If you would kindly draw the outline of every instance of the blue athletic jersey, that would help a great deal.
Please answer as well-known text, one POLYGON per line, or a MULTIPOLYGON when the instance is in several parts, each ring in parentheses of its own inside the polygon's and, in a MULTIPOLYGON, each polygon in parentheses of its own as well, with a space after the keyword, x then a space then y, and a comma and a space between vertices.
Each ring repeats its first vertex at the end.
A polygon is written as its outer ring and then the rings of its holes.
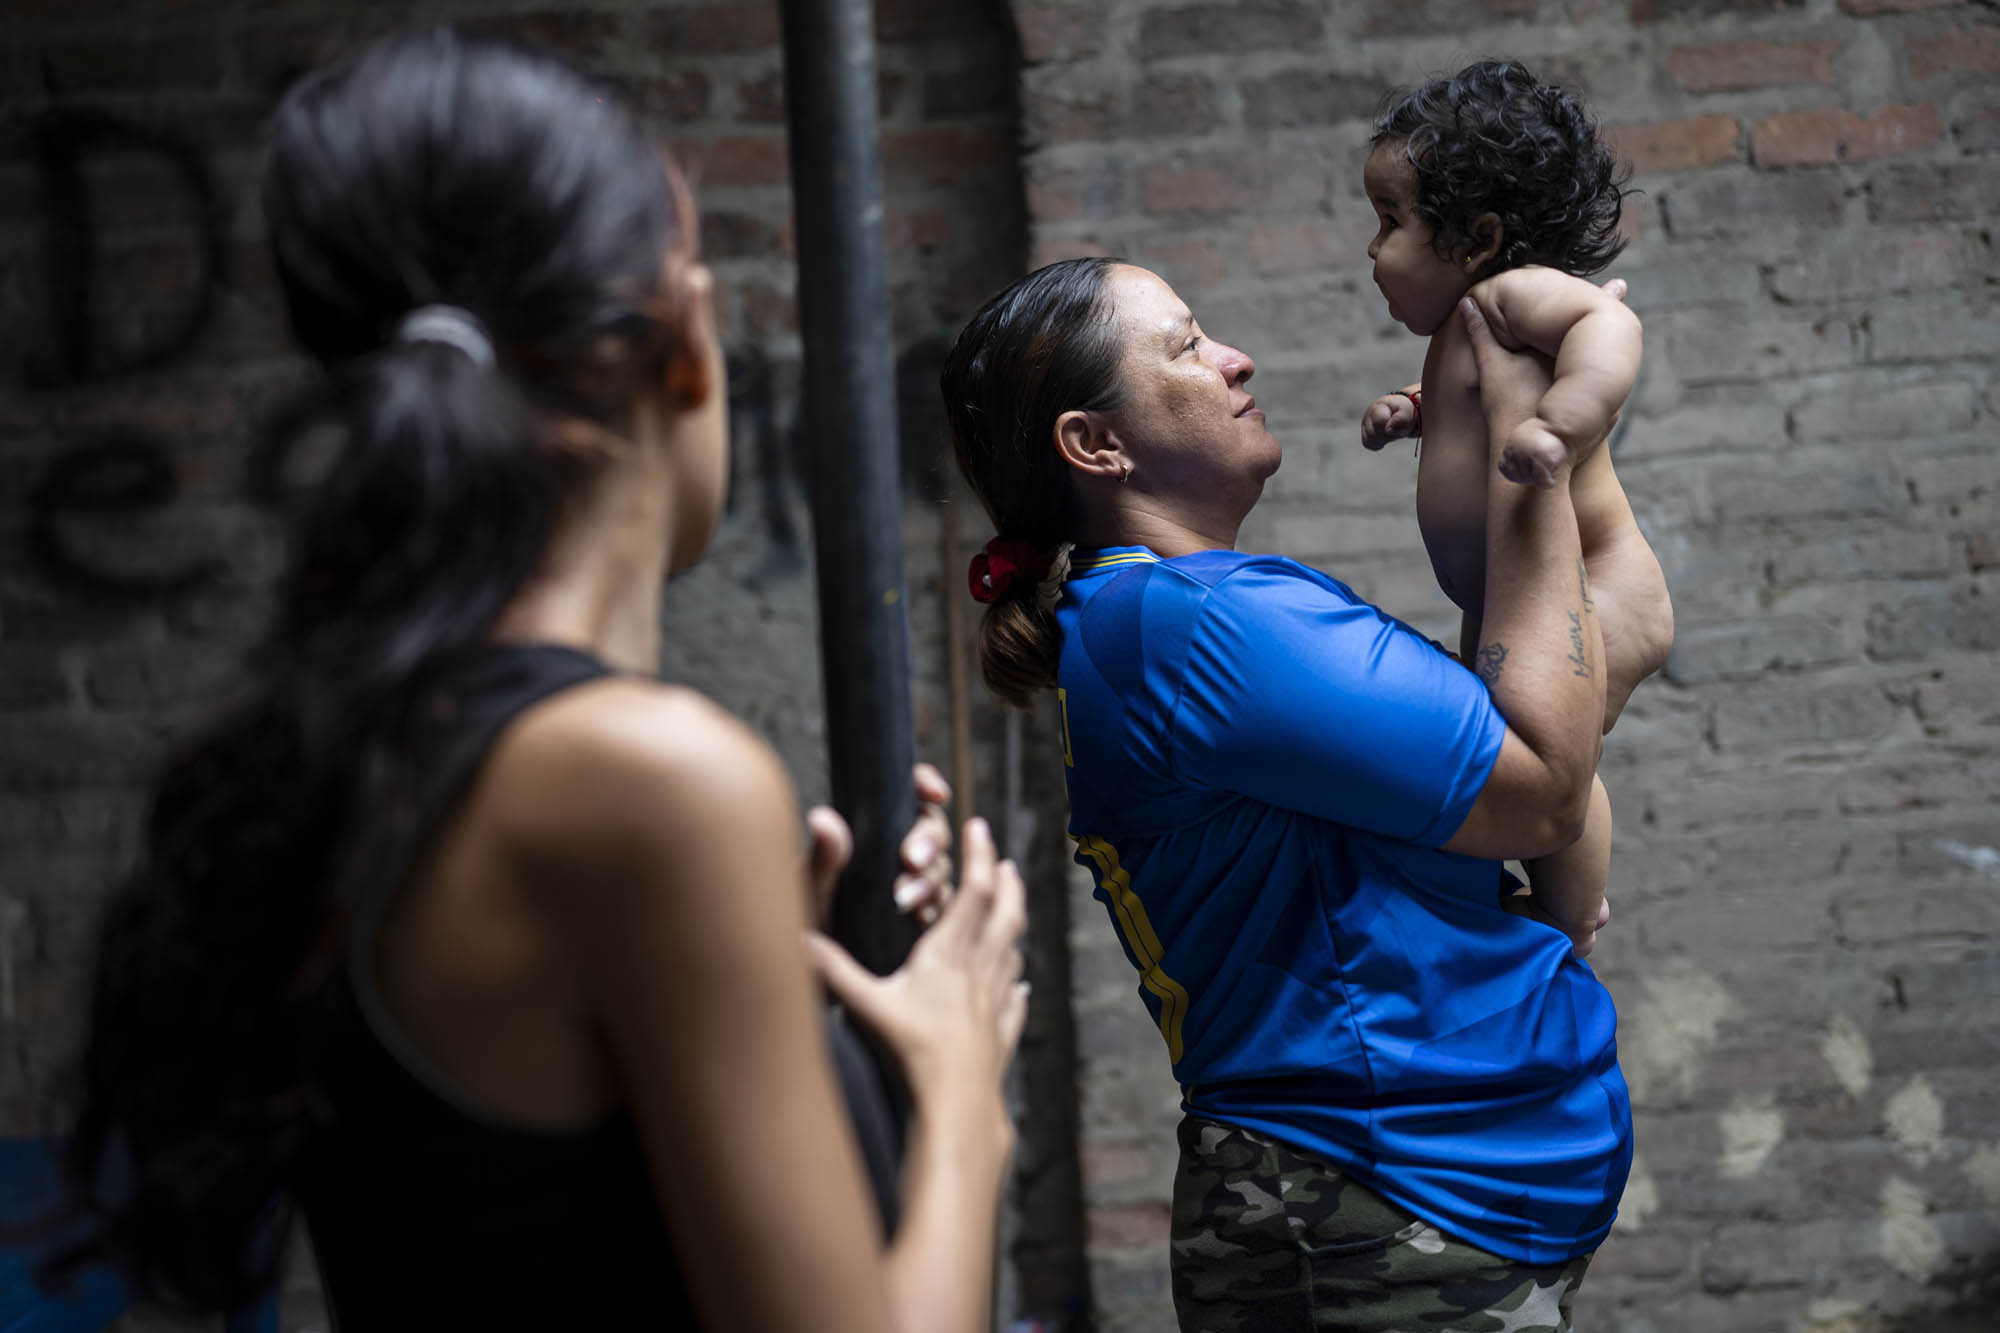
POLYGON ((1062 635, 1059 679, 1073 839, 1140 977, 1140 993, 1159 1025, 1189 1110, 1319 1153, 1440 1228, 1515 1261, 1554 1263, 1594 1250, 1610 1228, 1631 1161, 1631 1107, 1615 1054, 1613 1001, 1561 932, 1503 910, 1500 865, 1437 850, 1461 825, 1497 758, 1506 727, 1480 681, 1412 630, 1365 603, 1341 583, 1288 559, 1215 550, 1163 561, 1141 546, 1077 552, 1056 614, 1062 635))

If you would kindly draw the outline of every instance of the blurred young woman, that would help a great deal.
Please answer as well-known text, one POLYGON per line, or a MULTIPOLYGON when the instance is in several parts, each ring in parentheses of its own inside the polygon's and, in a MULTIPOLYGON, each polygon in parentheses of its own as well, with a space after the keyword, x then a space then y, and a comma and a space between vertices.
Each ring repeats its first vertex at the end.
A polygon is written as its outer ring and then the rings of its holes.
MULTIPOLYGON (((773 752, 708 699, 656 681, 662 583, 700 557, 722 510, 727 444, 723 366, 685 188, 614 96, 547 58, 442 32, 389 40, 296 86, 278 109, 264 198, 270 236, 297 337, 332 373, 350 435, 303 521, 272 625, 243 662, 224 707, 180 748, 158 791, 145 858, 106 916, 71 1164, 92 1225, 73 1259, 111 1258, 153 1295, 224 1309, 268 1290, 294 1210, 308 1223, 335 1317, 347 1328, 977 1329, 985 1327, 995 1214, 1011 1138, 1000 1083, 1023 1021, 1021 885, 978 820, 966 824, 959 892, 941 886, 938 819, 926 819, 909 886, 939 916, 899 973, 879 979, 814 937, 791 788, 773 752), (915 1102, 896 1235, 886 1248, 836 1082, 814 987, 814 969, 900 1056, 915 1102)), ((844 827, 820 818, 822 878, 844 858, 844 827)))

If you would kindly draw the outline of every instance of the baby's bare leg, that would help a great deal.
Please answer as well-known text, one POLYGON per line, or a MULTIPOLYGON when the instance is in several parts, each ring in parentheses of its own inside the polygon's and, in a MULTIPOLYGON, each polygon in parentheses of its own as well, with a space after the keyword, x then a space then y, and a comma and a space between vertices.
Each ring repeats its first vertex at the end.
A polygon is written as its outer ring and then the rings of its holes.
POLYGON ((1549 856, 1525 863, 1535 905, 1550 917, 1570 936, 1578 957, 1586 956, 1593 947, 1610 870, 1612 839, 1612 813, 1607 792, 1600 778, 1594 778, 1589 811, 1581 838, 1571 846, 1549 856))
POLYGON ((1604 729, 1608 734, 1637 684, 1662 668, 1673 643, 1674 616, 1664 577, 1656 557, 1635 529, 1587 555, 1589 609, 1601 634, 1606 686, 1604 729))

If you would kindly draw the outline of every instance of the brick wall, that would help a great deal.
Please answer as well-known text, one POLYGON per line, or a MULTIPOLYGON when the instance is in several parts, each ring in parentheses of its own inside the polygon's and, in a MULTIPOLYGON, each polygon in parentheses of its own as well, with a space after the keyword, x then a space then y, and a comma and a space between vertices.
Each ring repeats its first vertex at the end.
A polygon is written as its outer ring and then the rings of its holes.
MULTIPOLYGON (((1434 633, 1452 622, 1416 544, 1407 458, 1360 454, 1352 424, 1371 393, 1411 377, 1421 346, 1388 322, 1366 278, 1367 210, 1355 188, 1370 111, 1386 88, 1482 54, 1516 54, 1585 88, 1641 171, 1624 274, 1651 336, 1619 468, 1675 587, 1682 637, 1666 676, 1643 687, 1606 749, 1620 819, 1614 924, 1594 960, 1621 1003, 1624 1062, 1640 1109, 1640 1167, 1585 1296, 1584 1327, 1632 1330, 1935 1327, 1994 1269, 2000 1164, 1993 1029, 2000 781, 1994 362, 2000 339, 1990 232, 2000 171, 2000 14, 1964 0, 1370 0, 1366 3, 1013 0, 1021 73, 1001 5, 878 0, 890 268, 906 424, 907 540, 921 748, 950 753, 946 600, 980 520, 937 473, 929 376, 942 336, 1032 255, 1118 251, 1160 268, 1217 334, 1249 349, 1287 458, 1244 540, 1318 563, 1434 633)), ((48 1129, 50 1072, 72 1042, 81 942, 103 882, 131 849, 139 775, 162 734, 254 618, 279 553, 273 508, 326 440, 289 420, 307 374, 285 348, 252 196, 265 113, 288 78, 396 20, 450 16, 551 44, 624 83, 700 173, 706 247, 721 277, 737 424, 735 505, 711 559, 670 594, 667 670, 710 690, 775 740, 809 798, 822 792, 810 558, 795 421, 798 354, 774 3, 438 3, 397 13, 305 0, 254 5, 15 0, 0 55, 0 665, 0 1133, 48 1129), (91 248, 77 265, 43 231, 66 214, 38 159, 79 153, 91 248)), ((1099 906, 1072 880, 1072 903, 1040 903, 1021 1216, 1017 1232, 1018 1309, 1054 1315, 1083 1294, 1066 1129, 1079 1100, 1092 1296, 1106 1329, 1164 1328, 1164 1234, 1177 1092, 1099 906), (1073 942, 1076 1083, 1064 1005, 1073 942)), ((978 805, 1001 816, 1041 886, 1060 883, 1062 811, 1046 716, 1026 719, 1010 794, 1004 723, 974 690, 978 805)), ((315 1322, 308 1291, 289 1324, 315 1322)))
MULTIPOLYGON (((549 46, 623 86, 695 175, 731 365, 735 473, 730 515, 708 560, 669 592, 664 673, 708 691, 773 739, 808 800, 825 796, 814 591, 797 398, 799 344, 776 1, 494 0, 381 7, 303 0, 259 4, 18 0, 0 34, 0 422, 8 466, 0 471, 0 1135, 46 1133, 60 1122, 52 1079, 74 1045, 89 923, 112 872, 133 853, 143 779, 163 737, 255 623, 282 555, 278 510, 331 442, 301 405, 312 374, 288 346, 254 197, 269 109, 292 77, 392 27, 443 20, 549 46)), ((1004 3, 878 0, 876 13, 891 312, 904 410, 907 543, 920 751, 946 762, 954 753, 943 591, 958 596, 978 511, 946 483, 934 382, 942 342, 986 294, 1021 270, 1026 216, 1015 161, 1017 44, 1004 3)), ((1055 891, 1032 968, 1041 982, 1023 1079, 1029 1102, 1009 1303, 1053 1312, 1082 1295, 1070 1113, 1060 871, 1046 865, 1036 882, 1055 891)), ((972 695, 972 764, 981 807, 997 815, 1003 728, 997 708, 972 695)), ((318 1303, 308 1280, 294 1296, 287 1326, 313 1327, 318 1303)), ((1007 814, 1026 837, 1042 787, 1007 814)))
MULTIPOLYGON (((1995 1036, 2000 922, 2000 454, 2000 319, 1992 229, 2000 196, 2000 13, 1956 0, 1374 0, 1370 3, 1018 0, 1033 254, 1123 253, 1174 281, 1210 331, 1258 359, 1258 397, 1288 455, 1243 540, 1319 564, 1434 633, 1456 624, 1431 582, 1413 524, 1409 455, 1362 453, 1354 423, 1373 394, 1416 375, 1422 345, 1388 320, 1366 274, 1372 218, 1357 186, 1370 114, 1383 90, 1488 54, 1513 55, 1585 89, 1638 169, 1622 273, 1648 329, 1646 369, 1619 453, 1621 474, 1676 592, 1680 641, 1664 677, 1642 687, 1607 746, 1604 772, 1619 813, 1612 924, 1592 961, 1620 1002, 1623 1062, 1638 1105, 1638 1161, 1621 1220, 1585 1289, 1578 1327, 1628 1330, 1946 1328, 2000 1257, 2000 1039, 1995 1036)), ((1093 1279, 1107 1329, 1168 1327, 1164 1245, 1177 1095, 1125 961, 1085 882, 1074 906, 1082 1145, 1093 1279)))

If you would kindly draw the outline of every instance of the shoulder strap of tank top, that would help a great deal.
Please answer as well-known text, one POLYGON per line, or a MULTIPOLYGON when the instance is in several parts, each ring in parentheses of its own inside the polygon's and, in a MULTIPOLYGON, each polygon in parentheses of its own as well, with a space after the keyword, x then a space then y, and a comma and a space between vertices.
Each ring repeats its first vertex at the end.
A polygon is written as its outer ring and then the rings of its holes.
POLYGON ((417 700, 404 779, 379 809, 358 810, 349 825, 338 887, 351 912, 347 941, 350 965, 365 955, 397 891, 428 849, 434 834, 468 790, 502 731, 524 711, 563 690, 613 673, 611 668, 587 653, 554 643, 494 644, 427 686, 417 700))

